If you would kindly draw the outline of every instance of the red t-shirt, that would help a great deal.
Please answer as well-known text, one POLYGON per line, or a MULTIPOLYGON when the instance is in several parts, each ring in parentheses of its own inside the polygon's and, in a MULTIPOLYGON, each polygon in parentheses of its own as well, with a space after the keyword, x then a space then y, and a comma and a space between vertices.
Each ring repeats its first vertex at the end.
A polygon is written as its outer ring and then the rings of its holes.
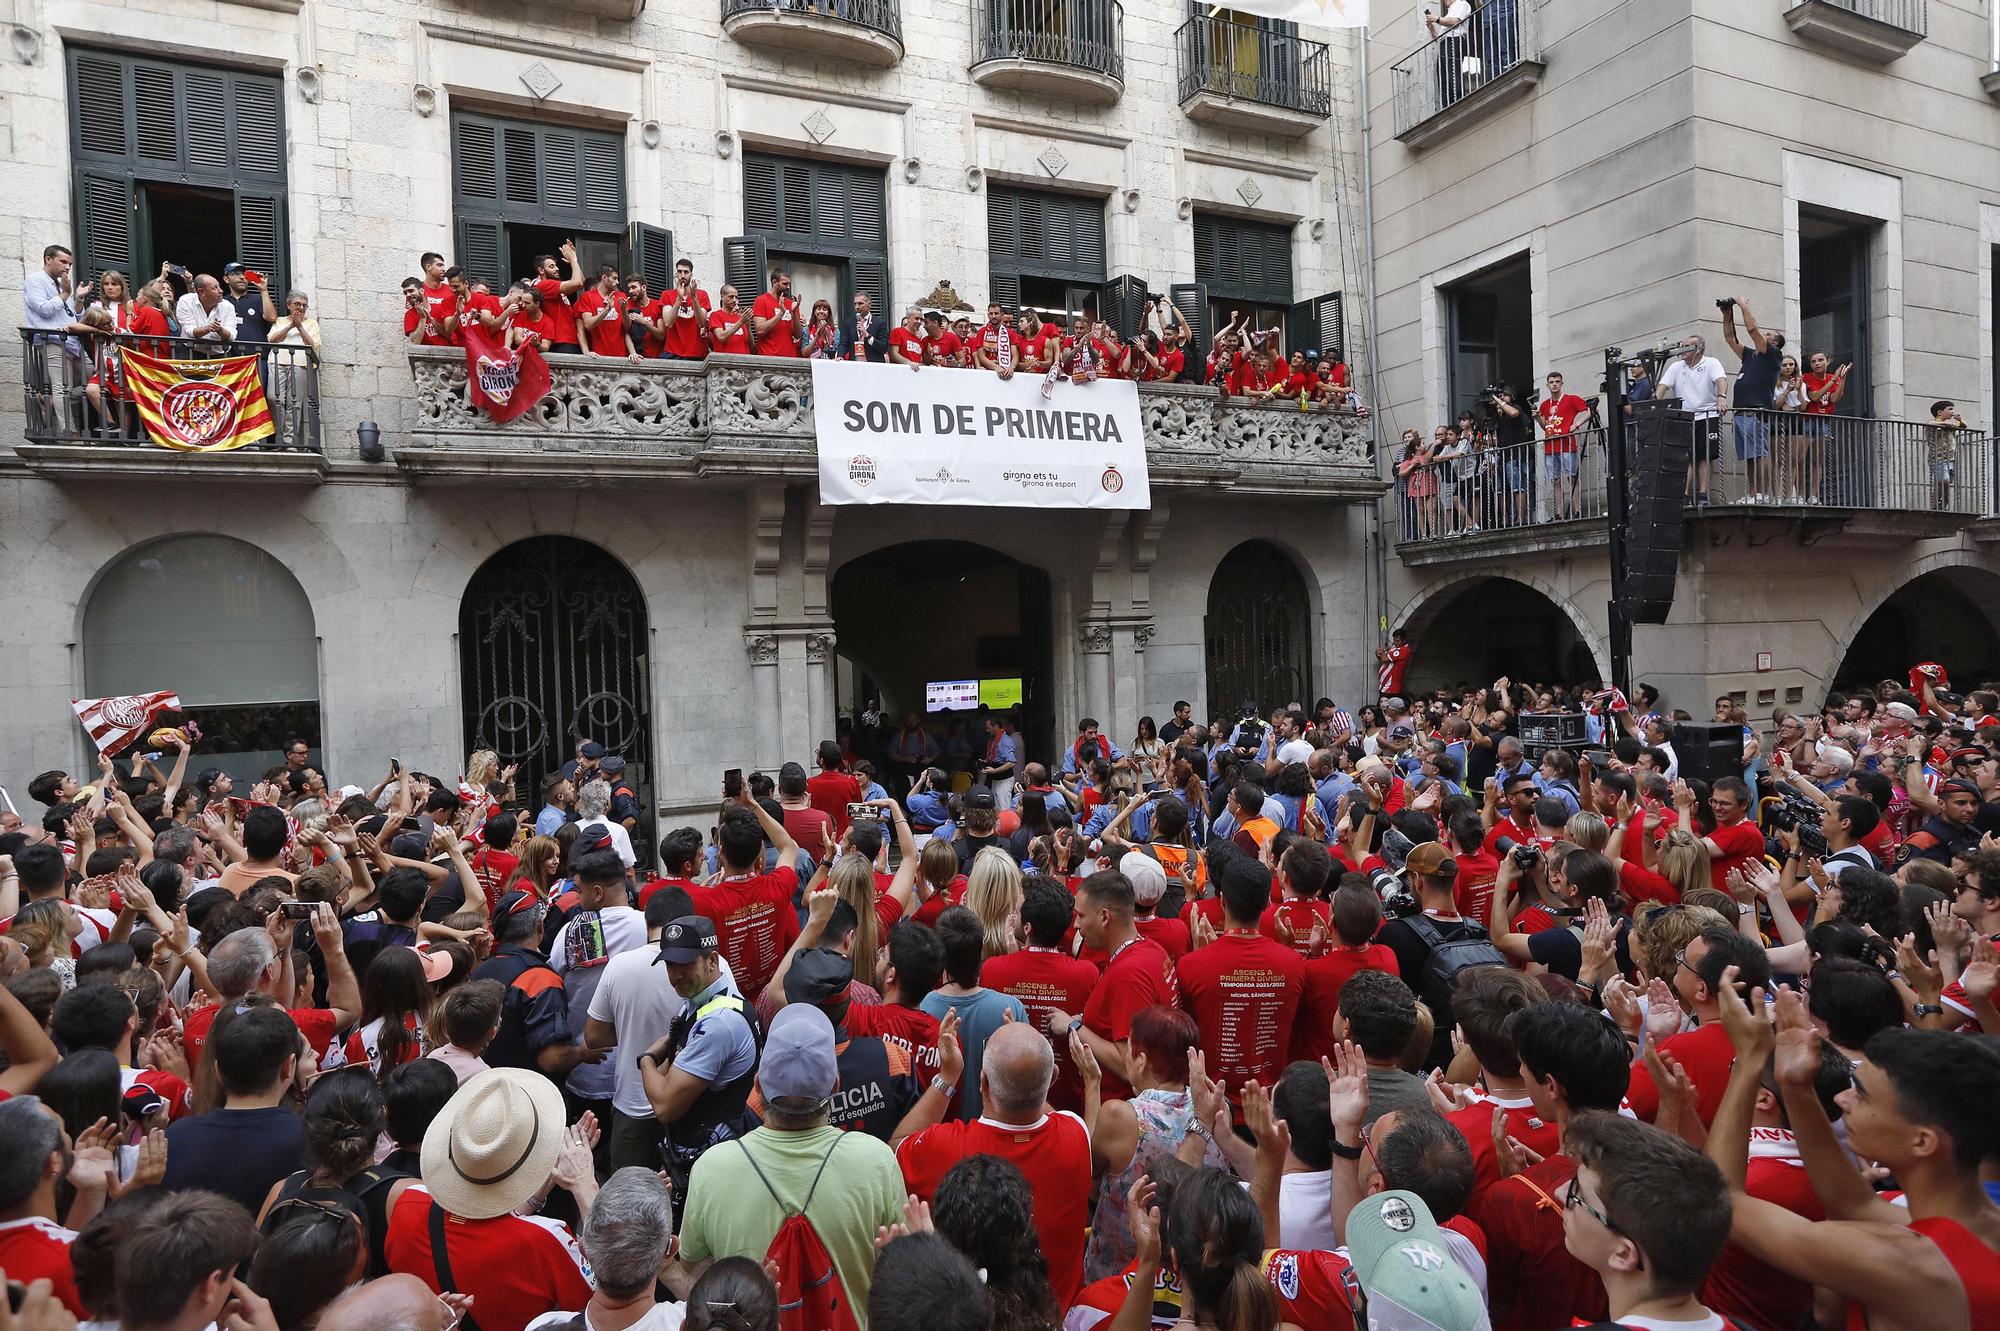
MULTIPOLYGON (((674 323, 666 329, 663 341, 665 351, 675 356, 693 359, 703 359, 709 350, 704 335, 704 328, 711 323, 711 303, 707 292, 698 288, 693 292, 693 306, 680 305, 678 290, 672 304, 677 313, 674 323)), ((669 304, 663 297, 659 308, 650 315, 657 321, 661 320, 669 304)))
MULTIPOLYGON (((1702 1302, 1713 1311, 1757 1328, 1795 1328, 1806 1324, 1813 1302, 1812 1286, 1754 1257, 1734 1243, 1727 1245, 1712 1267, 1701 1293, 1702 1302)), ((1752 1127, 1746 1177, 1746 1193, 1814 1221, 1824 1219, 1824 1205, 1802 1165, 1791 1133, 1780 1128, 1752 1127)))
POLYGON ((469 861, 486 897, 489 920, 497 915, 499 899, 504 885, 519 866, 519 857, 511 853, 483 847, 469 861))
MULTIPOLYGON (((1824 374, 1808 372, 1803 375, 1803 384, 1809 395, 1824 393, 1834 383, 1836 376, 1830 372, 1824 374)), ((1838 404, 1833 395, 1829 394, 1825 400, 1815 401, 1809 397, 1801 409, 1805 414, 1830 415, 1834 413, 1838 404)))
MULTIPOLYGON (((1046 1031, 1049 1014, 1058 1010, 1075 1016, 1084 1009, 1100 976, 1096 966, 1061 951, 1033 946, 987 960, 980 971, 981 986, 1017 998, 1027 1010, 1029 1021, 1037 1030, 1046 1031)), ((1081 1081, 1064 1040, 1053 1041, 1057 1065, 1048 1100, 1055 1108, 1080 1110, 1082 1105, 1081 1081)))
MULTIPOLYGON (((993 360, 996 369, 999 365, 1001 330, 990 324, 983 325, 975 331, 971 339, 971 350, 975 355, 982 352, 993 360)), ((1014 368, 1020 368, 1028 346, 1015 329, 1007 327, 1006 336, 1014 368)))
POLYGON ((1159 370, 1151 376, 1156 381, 1177 381, 1185 370, 1185 353, 1177 348, 1163 349, 1156 358, 1159 363, 1159 370))
POLYGON ((76 1287, 70 1252, 75 1233, 47 1219, 33 1216, 0 1223, 0 1266, 9 1281, 26 1284, 45 1278, 51 1281, 54 1294, 70 1312, 82 1320, 91 1315, 82 1303, 76 1287))
POLYGON ((1288 1057, 1305 970, 1304 960, 1291 949, 1259 935, 1230 932, 1185 956, 1176 968, 1181 1007, 1196 1018, 1211 1078, 1227 1082, 1232 1101, 1239 1101, 1242 1085, 1251 1078, 1268 1087, 1276 1083, 1288 1057))
POLYGON ((594 314, 608 306, 612 312, 599 321, 589 334, 589 349, 601 356, 623 357, 628 354, 625 342, 625 316, 629 307, 627 298, 623 292, 615 291, 608 297, 597 287, 592 287, 581 296, 575 307, 577 315, 594 314))
POLYGON ((1357 948, 1336 941, 1327 953, 1305 961, 1299 1002, 1294 1021, 1289 1057, 1293 1061, 1304 1059, 1316 1062, 1322 1057, 1332 1058, 1337 1044, 1332 1031, 1341 987, 1356 974, 1367 969, 1398 976, 1399 968, 1395 953, 1386 944, 1370 943, 1357 948))
POLYGON ((737 981, 738 992, 752 998, 762 993, 800 929, 792 898, 799 883, 795 867, 783 864, 768 873, 742 879, 726 880, 714 886, 689 888, 689 893, 697 913, 710 919, 716 926, 720 953, 729 963, 737 981))
POLYGON ((1135 919, 1134 924, 1142 936, 1160 945, 1176 965, 1192 946, 1191 932, 1187 923, 1177 918, 1151 918, 1135 919))
POLYGON ((1264 1276, 1279 1297, 1279 1321, 1314 1331, 1345 1331, 1354 1326, 1353 1315, 1345 1290, 1351 1263, 1340 1253, 1321 1250, 1290 1250, 1274 1249, 1265 1251, 1263 1262, 1264 1276))
POLYGON ((640 887, 638 898, 638 909, 643 911, 657 892, 668 887, 675 887, 691 892, 701 885, 692 879, 666 877, 661 877, 650 880, 640 887))
POLYGON ((923 340, 920 334, 899 325, 889 331, 889 344, 892 351, 901 355, 907 361, 920 363, 923 358, 923 340))
MULTIPOLYGON (((1119 948, 1105 968, 1081 1014, 1087 1029, 1110 1042, 1121 1042, 1129 1036, 1132 1016, 1145 1008, 1156 1005, 1174 1006, 1177 1002, 1176 968, 1161 946, 1140 935, 1119 948)), ((1132 1088, 1123 1079, 1106 1068, 1101 1079, 1105 1099, 1130 1097, 1132 1088)))
POLYGON ((799 332, 798 301, 788 296, 782 302, 770 292, 756 296, 751 312, 756 320, 780 319, 767 330, 758 334, 756 352, 761 355, 777 357, 798 357, 800 353, 798 339, 799 332))
POLYGON ((1458 870, 1454 883, 1454 904, 1460 914, 1485 926, 1499 868, 1498 857, 1483 848, 1474 854, 1459 853, 1455 856, 1458 870))
MULTIPOLYGON (((1289 948, 1302 958, 1307 956, 1312 945, 1312 933, 1317 926, 1325 926, 1327 938, 1331 937, 1331 904, 1323 900, 1294 898, 1282 900, 1265 910, 1259 921, 1259 934, 1283 946, 1287 945, 1276 928, 1281 915, 1293 935, 1289 948)), ((1279 890, 1274 882, 1274 891, 1279 890)))
MULTIPOLYGON (((1663 1054, 1671 1053, 1683 1067, 1696 1089, 1695 1110, 1705 1127, 1711 1125, 1729 1081, 1734 1059, 1734 1048, 1720 1020, 1667 1038, 1658 1045, 1663 1054)), ((1659 1093, 1643 1060, 1633 1064, 1626 1100, 1637 1117, 1650 1122, 1655 1118, 1659 1105, 1659 1093)))
POLYGON ((1722 853, 1711 858, 1712 885, 1719 890, 1727 890, 1727 874, 1731 870, 1763 856, 1765 849, 1764 835, 1754 823, 1747 819, 1732 825, 1718 825, 1709 838, 1722 853))
MULTIPOLYGON (((504 311, 499 299, 489 292, 474 291, 469 293, 460 312, 461 328, 459 342, 463 342, 463 329, 465 325, 478 322, 476 315, 480 313, 489 314, 497 320, 504 320, 504 311)), ((484 331, 484 323, 479 323, 480 328, 484 331)))
MULTIPOLYGON (((475 1221, 447 1215, 444 1224, 448 1260, 455 1288, 475 1296, 480 1331, 523 1331, 527 1324, 549 1311, 583 1307, 592 1294, 588 1265, 565 1224, 547 1217, 510 1215, 475 1221)), ((431 1197, 419 1183, 406 1190, 390 1216, 384 1251, 392 1272, 415 1275, 435 1292, 441 1292, 430 1236, 431 1197)))
POLYGON ((1620 867, 1620 887, 1629 905, 1634 907, 1643 902, 1655 901, 1670 905, 1679 904, 1680 894, 1671 881, 1631 860, 1622 860, 1620 867))
POLYGON ((1084 1248, 1092 1189, 1092 1158, 1088 1131, 1076 1115, 1058 1110, 1031 1126, 1006 1125, 984 1117, 975 1122, 945 1121, 907 1138, 896 1151, 908 1190, 928 1202, 947 1171, 962 1159, 979 1154, 991 1155, 1017 1165, 1031 1186, 1033 1218, 1059 1308, 1066 1308, 1082 1284, 1084 1248))
MULTIPOLYGON (((649 329, 641 335, 639 350, 644 358, 659 358, 666 344, 663 335, 649 329)), ((642 319, 657 325, 662 316, 662 302, 656 297, 648 300, 637 312, 642 319)), ((696 336, 701 335, 697 326, 696 336)))
POLYGON ((1596 1272, 1566 1251, 1562 1199, 1567 1185, 1578 1169, 1574 1161, 1557 1153, 1522 1174, 1507 1178, 1492 1186, 1470 1213, 1487 1235, 1489 1304, 1494 1331, 1548 1331, 1552 1327, 1595 1322, 1608 1316, 1608 1300, 1596 1272))
POLYGON ((1481 852, 1495 857, 1496 871, 1498 854, 1497 842, 1500 837, 1508 837, 1518 845, 1537 841, 1538 835, 1531 823, 1525 826, 1517 822, 1510 815, 1499 818, 1482 841, 1481 852))
POLYGON ((873 1036, 900 1047, 909 1055, 920 1084, 926 1084, 940 1069, 937 1045, 939 1026, 938 1019, 916 1008, 884 1002, 879 1004, 850 1007, 847 1020, 848 1034, 858 1037, 873 1036))
POLYGON ((441 322, 430 317, 425 309, 405 307, 404 334, 406 338, 422 324, 426 327, 420 344, 427 346, 453 346, 452 338, 445 333, 441 322))
MULTIPOLYGON (((289 1014, 314 1050, 317 1057, 323 1061, 336 1033, 334 1012, 329 1009, 291 1009, 289 1014)), ((190 1010, 186 1015, 183 1024, 183 1042, 190 1069, 198 1069, 202 1050, 209 1032, 220 1010, 220 1005, 210 1004, 190 1010)))
POLYGON ((542 317, 531 319, 518 311, 512 316, 510 327, 538 338, 539 348, 546 353, 560 340, 557 335, 557 325, 553 315, 545 310, 542 317))
POLYGON ((1565 394, 1556 399, 1545 399, 1536 406, 1536 414, 1545 429, 1545 452, 1550 453, 1573 452, 1576 447, 1574 432, 1577 420, 1589 412, 1589 403, 1574 394, 1565 394))
POLYGON ((957 334, 945 329, 935 337, 925 336, 921 342, 925 363, 943 366, 957 366, 964 346, 957 334))
POLYGON ((1475 1104, 1445 1116, 1466 1140, 1474 1165, 1473 1189, 1466 1208, 1469 1212, 1500 1179, 1492 1135, 1492 1118, 1496 1106, 1506 1113, 1509 1135, 1544 1157, 1558 1153, 1561 1145, 1560 1128, 1555 1122, 1539 1118, 1528 1099, 1505 1100, 1483 1095, 1475 1104))
POLYGON ((715 352, 742 355, 750 354, 748 314, 739 308, 734 311, 719 309, 709 314, 707 322, 710 344, 715 352))
MULTIPOLYGON (((425 305, 432 319, 441 327, 457 313, 458 307, 456 294, 448 283, 436 287, 425 285, 422 289, 425 305)), ((446 344, 457 344, 459 339, 447 336, 446 344)))
POLYGON ((562 281, 552 278, 538 278, 532 284, 542 299, 545 315, 552 323, 551 341, 555 343, 579 343, 574 307, 561 290, 562 281))
POLYGON ((821 809, 809 805, 803 808, 787 807, 782 808, 782 822, 786 831, 806 852, 817 860, 824 856, 827 833, 831 830, 837 839, 838 831, 831 817, 821 809))
POLYGON ((832 821, 836 835, 844 834, 848 826, 847 805, 851 802, 859 802, 865 798, 865 788, 859 778, 837 771, 820 771, 807 781, 807 796, 813 807, 825 813, 832 821))

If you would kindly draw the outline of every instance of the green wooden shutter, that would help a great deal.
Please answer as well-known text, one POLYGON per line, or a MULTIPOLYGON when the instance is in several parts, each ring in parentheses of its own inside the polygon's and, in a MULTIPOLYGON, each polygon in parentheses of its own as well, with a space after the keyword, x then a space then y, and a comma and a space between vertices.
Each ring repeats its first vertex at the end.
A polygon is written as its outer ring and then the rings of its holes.
POLYGON ((79 158, 104 158, 125 161, 131 156, 131 131, 124 65, 116 58, 89 51, 71 51, 71 103, 74 149, 79 158))
POLYGON ((144 61, 130 61, 128 67, 130 76, 134 126, 136 131, 136 157, 145 166, 176 172, 182 165, 181 133, 182 117, 179 83, 172 68, 144 61))
POLYGON ((886 262, 878 258, 857 256, 849 262, 850 284, 854 291, 866 292, 870 298, 872 311, 885 317, 892 327, 895 321, 889 314, 889 298, 886 262))
POLYGON ((673 286, 674 274, 673 237, 671 231, 654 225, 635 222, 628 227, 623 268, 626 278, 638 277, 646 281, 648 291, 657 296, 673 286))
POLYGON ((1135 339, 1144 326, 1144 305, 1149 294, 1144 280, 1130 275, 1121 275, 1106 285, 1104 310, 1108 319, 1123 338, 1129 341, 1135 339))
POLYGON ((75 174, 75 269, 79 279, 95 282, 101 272, 112 268, 132 276, 136 250, 133 184, 128 175, 80 168, 75 174))
POLYGON ((1186 363, 1195 381, 1199 381, 1199 365, 1206 356, 1211 338, 1210 317, 1210 298, 1208 288, 1202 283, 1174 284, 1169 288, 1169 300, 1186 320, 1191 331, 1190 341, 1184 348, 1186 363))
POLYGON ((235 218, 237 237, 236 257, 252 269, 261 272, 267 279, 274 303, 282 307, 286 291, 286 265, 287 243, 284 194, 277 192, 238 189, 235 200, 235 218))
POLYGON ((232 74, 229 80, 231 119, 230 128, 233 164, 239 172, 280 181, 285 175, 286 157, 282 111, 282 88, 276 80, 268 77, 232 74))
POLYGON ((1291 228, 1287 225, 1197 213, 1194 228, 1194 250, 1196 281, 1210 287, 1214 296, 1264 304, 1292 304, 1291 228))
POLYGON ((760 236, 727 237, 723 242, 724 282, 736 288, 742 306, 747 310, 756 296, 765 290, 767 264, 765 239, 760 236))
POLYGON ((988 302, 998 302, 1006 308, 1010 315, 1017 315, 1021 308, 1021 291, 1019 274, 1011 272, 993 271, 989 276, 988 302))
POLYGON ((1023 258, 1019 236, 1019 196, 1017 192, 990 186, 987 192, 987 212, 989 257, 992 262, 1023 258))
POLYGON ((847 215, 847 237, 856 244, 886 251, 886 188, 884 175, 881 171, 849 167, 842 170, 846 179, 847 215))
POLYGON ((497 295, 504 294, 509 282, 503 257, 505 250, 502 224, 495 220, 460 216, 457 220, 456 264, 464 271, 468 281, 486 281, 490 291, 497 295))
POLYGON ((777 232, 783 230, 780 200, 779 168, 775 159, 754 154, 746 154, 744 161, 745 227, 754 232, 777 232))

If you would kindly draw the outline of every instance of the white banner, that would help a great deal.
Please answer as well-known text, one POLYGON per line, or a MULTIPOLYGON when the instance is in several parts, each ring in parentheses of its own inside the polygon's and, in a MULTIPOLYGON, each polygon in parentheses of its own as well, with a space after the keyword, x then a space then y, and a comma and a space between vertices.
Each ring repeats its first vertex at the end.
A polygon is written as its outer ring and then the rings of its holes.
POLYGON ((1005 381, 988 371, 819 359, 811 361, 813 405, 822 504, 924 503, 937 505, 1148 510, 1149 485, 1135 383, 1118 380, 1054 385, 1052 397, 1043 397, 1044 376, 1024 373, 1005 381))
POLYGON ((1366 28, 1369 22, 1369 0, 1229 0, 1226 6, 1211 5, 1211 15, 1223 8, 1236 14, 1260 16, 1319 27, 1366 28))

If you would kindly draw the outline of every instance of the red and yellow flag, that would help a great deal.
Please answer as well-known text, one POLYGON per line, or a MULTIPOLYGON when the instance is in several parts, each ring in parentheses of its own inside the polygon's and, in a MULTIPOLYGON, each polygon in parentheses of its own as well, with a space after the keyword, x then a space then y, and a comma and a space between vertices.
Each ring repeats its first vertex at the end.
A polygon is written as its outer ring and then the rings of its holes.
POLYGON ((127 388, 153 442, 169 449, 206 452, 232 450, 270 438, 276 431, 257 371, 257 355, 210 359, 159 359, 128 348, 122 354, 127 388))

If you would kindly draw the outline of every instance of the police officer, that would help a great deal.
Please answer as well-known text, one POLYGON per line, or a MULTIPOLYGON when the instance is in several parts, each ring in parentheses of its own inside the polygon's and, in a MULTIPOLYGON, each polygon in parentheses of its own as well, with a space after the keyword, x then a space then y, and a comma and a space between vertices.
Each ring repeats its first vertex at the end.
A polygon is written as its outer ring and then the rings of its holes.
POLYGON ((829 1110, 829 1124, 844 1130, 861 1131, 888 1143, 902 1118, 921 1095, 908 1049, 876 1037, 855 1037, 848 1032, 846 1021, 851 1002, 853 970, 850 959, 832 948, 820 947, 798 952, 783 977, 786 1002, 819 1007, 833 1025, 839 1082, 829 1110))
POLYGON ((661 931, 657 962, 666 964, 669 982, 685 1004, 666 1035, 638 1057, 647 1099, 665 1129, 664 1161, 673 1181, 677 1222, 693 1164, 708 1147, 739 1135, 746 1128, 747 1106, 758 1062, 758 1031, 753 1013, 721 969, 716 926, 707 917, 689 914, 668 922, 661 931))

